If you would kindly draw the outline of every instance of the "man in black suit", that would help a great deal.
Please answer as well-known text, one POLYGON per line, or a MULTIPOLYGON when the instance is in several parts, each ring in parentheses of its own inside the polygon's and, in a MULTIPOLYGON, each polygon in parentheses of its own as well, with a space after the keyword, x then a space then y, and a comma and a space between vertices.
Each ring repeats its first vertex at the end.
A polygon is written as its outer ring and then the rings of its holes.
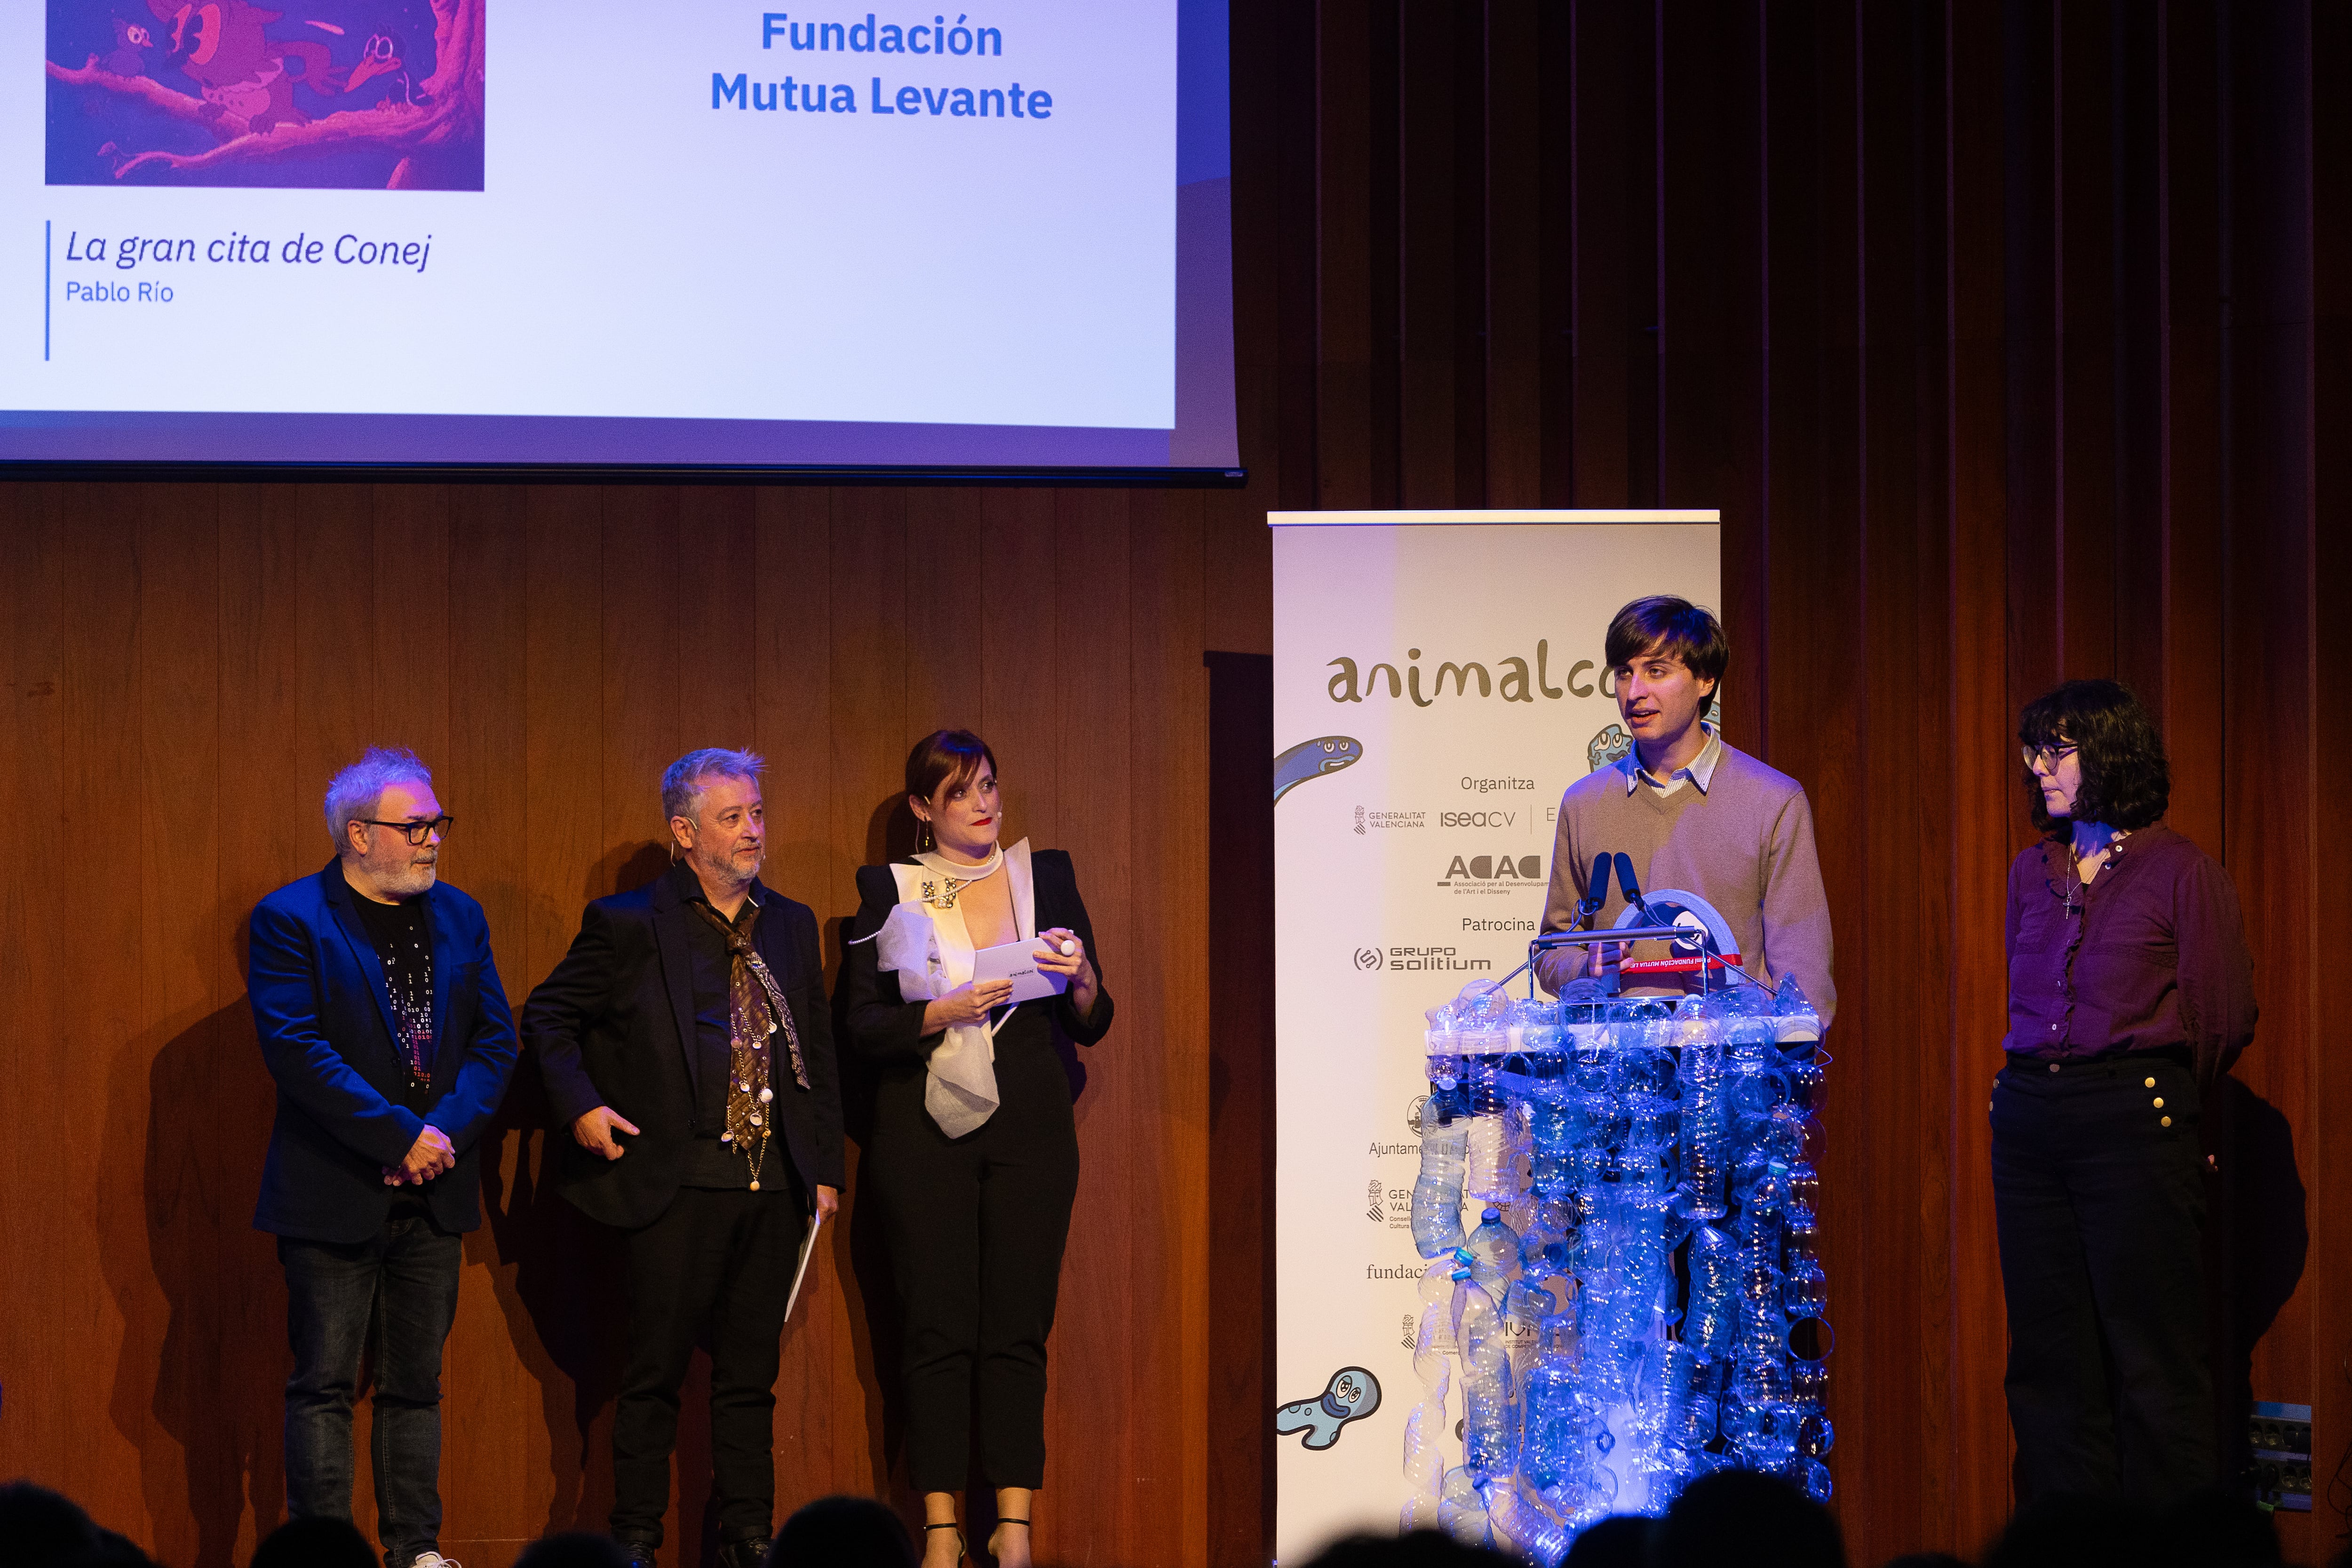
POLYGON ((380 1539, 388 1568, 444 1568, 439 1552, 440 1361, 457 1300, 462 1234, 479 1226, 478 1139, 501 1100, 518 1047, 479 904, 437 879, 437 850, 453 819, 442 812, 425 763, 408 751, 374 748, 330 783, 324 808, 339 855, 321 871, 271 892, 251 914, 248 991, 258 1042, 278 1089, 276 1116, 254 1226, 275 1235, 287 1281, 294 1370, 286 1388, 285 1464, 290 1513, 350 1519, 352 1480, 351 1418, 363 1347, 374 1338, 374 1476, 380 1539))
POLYGON ((844 1176, 841 1103, 815 920, 811 910, 761 885, 764 825, 757 755, 700 749, 671 764, 661 783, 676 858, 667 871, 642 888, 590 903, 572 950, 531 995, 522 1016, 558 1119, 571 1129, 560 1188, 583 1213, 621 1232, 627 1287, 627 1359, 615 1410, 614 1532, 635 1564, 652 1564, 662 1537, 682 1382, 698 1336, 707 1331, 712 1352, 711 1435, 723 1568, 757 1568, 772 1532, 774 1483, 771 1428, 784 1313, 807 1215, 835 1213, 844 1176))

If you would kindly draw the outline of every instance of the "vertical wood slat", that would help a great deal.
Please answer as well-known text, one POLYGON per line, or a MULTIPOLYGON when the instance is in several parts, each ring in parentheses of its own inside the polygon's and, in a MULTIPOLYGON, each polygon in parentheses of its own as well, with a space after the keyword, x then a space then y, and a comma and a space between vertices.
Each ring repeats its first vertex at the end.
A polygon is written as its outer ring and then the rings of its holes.
MULTIPOLYGON (((2338 672, 2347 667, 2346 617, 2336 610, 2352 595, 2352 537, 2342 524, 2352 503, 2352 449, 2324 433, 2340 429, 2352 405, 2352 201, 2347 198, 2344 171, 2352 167, 2352 115, 2341 94, 2319 85, 2333 80, 2352 53, 2352 21, 2340 7, 2314 5, 2308 18, 2310 153, 2303 181, 2310 206, 2311 371, 2305 428, 2313 434, 2308 517, 2313 520, 2314 600, 2323 609, 2314 628, 2313 663, 2323 674, 2315 689, 2315 773, 2329 801, 2352 772, 2352 702, 2338 672)), ((2324 1196, 2310 1207, 2309 1289, 2315 1426, 2323 1453, 2343 1455, 2352 1426, 2352 1376, 2346 1373, 2344 1355, 2352 1317, 2352 1280, 2327 1261, 2352 1255, 2352 1223, 2341 1204, 2324 1196)), ((2352 1141, 2346 1132, 2346 1107, 2352 1107, 2352 1061, 2316 1031, 2307 1044, 2311 1063, 2304 1146, 2306 1191, 2316 1195, 2352 1191, 2352 1141)), ((2352 915, 2352 858, 2337 834, 2321 833, 2314 869, 2316 926, 2333 931, 2352 915)), ((2318 1561, 2346 1523, 2333 1486, 2326 1513, 2315 1514, 2301 1530, 2297 1554, 2318 1561)))
MULTIPOLYGON (((2315 1060, 2325 1048, 2315 868, 2323 835, 2315 712, 2319 683, 2312 467, 2319 429, 2310 403, 2313 324, 2310 10, 2295 6, 2230 12, 2222 87, 2230 121, 2223 162, 2226 396, 2224 407, 2225 609, 2223 655, 2231 689, 2230 734, 2264 737, 2261 746, 2230 745, 2224 765, 2226 858, 2244 908, 2262 1013, 2261 1034, 2234 1075, 2246 1089, 2248 1121, 2261 1114, 2288 1148, 2242 1142, 2224 1180, 2225 1242, 2232 1272, 2266 1260, 2252 1250, 2278 1222, 2268 1211, 2290 1195, 2263 1177, 2284 1178, 2287 1154, 2309 1158, 2315 1060)), ((2343 1325, 2321 1335, 2307 1285, 2284 1301, 2251 1357, 2252 1397, 2283 1398, 2342 1376, 2343 1325)), ((2231 1301, 2242 1329, 2260 1325, 2242 1296, 2231 1301)), ((2304 1183, 2316 1210, 2331 1205, 2304 1183)))
POLYGON ((2173 784, 2169 822, 2217 859, 2225 854, 2222 617, 2213 612, 2223 571, 2221 414, 2222 408, 2221 256, 2216 216, 2221 211, 2220 97, 2214 62, 2220 56, 2219 20, 2211 0, 2174 0, 2162 11, 2159 65, 2165 104, 2163 140, 2165 301, 2162 325, 2164 640, 2163 716, 2173 784))
POLYGON ((1454 317, 1460 279, 1455 266, 1457 90, 1455 7, 1405 0, 1399 5, 1397 116, 1398 176, 1397 427, 1398 506, 1444 507, 1454 505, 1456 389, 1454 375, 1454 317))
POLYGON ((2017 800, 2006 675, 2003 315, 2000 18, 1977 6, 1946 8, 1948 91, 1946 101, 1950 231, 1944 278, 1953 347, 1948 374, 1950 505, 1948 543, 1953 814, 1948 898, 1953 918, 1953 959, 1948 969, 1948 1142, 1955 1162, 1949 1190, 1952 1245, 1950 1336, 1948 1350, 1954 1403, 1949 1446, 1929 1458, 1951 1465, 1953 1513, 1945 1543, 1971 1557, 1993 1538, 2008 1510, 2009 1432, 2001 1384, 2007 1347, 1991 1203, 1989 1141, 1976 1110, 2003 1059, 1988 1021, 2005 1013, 2004 886, 2017 800))
POLYGON ((1371 240, 1370 157, 1374 132, 1370 101, 1372 7, 1345 0, 1332 0, 1317 7, 1317 248, 1316 505, 1327 508, 1361 507, 1372 503, 1370 431, 1371 421, 1372 308, 1370 276, 1371 240))
POLYGON ((1601 508, 1634 505, 1630 478, 1629 347, 1638 331, 1630 306, 1636 245, 1629 172, 1646 137, 1633 124, 1626 75, 1638 59, 1635 8, 1612 0, 1576 0, 1573 8, 1573 96, 1568 110, 1573 119, 1573 403, 1576 417, 1572 439, 1575 507, 1601 508))
POLYGON ((2117 261, 2115 202, 2117 149, 2113 9, 2062 5, 2054 8, 2056 208, 2052 268, 2055 305, 2057 468, 2053 482, 2058 530, 2060 674, 2063 677, 2111 676, 2116 671, 2117 483, 2115 288, 2117 261))
MULTIPOLYGON (((1142 1016, 1120 1030, 1127 1047, 1088 1049, 1079 1062, 1076 1115, 1083 1173, 1061 1278, 1062 1301, 1049 1355, 1047 1493, 1068 1497, 1118 1496, 1119 1507, 1048 1510, 1052 1524, 1037 1532, 1039 1555, 1075 1563, 1109 1565, 1156 1560, 1143 1520, 1161 1516, 1171 1475, 1139 1425, 1118 1419, 1105 1393, 1132 1403, 1173 1382, 1173 1370, 1130 1333, 1138 1310, 1150 1310, 1153 1270, 1137 1250, 1144 1230, 1132 1224, 1148 1154, 1135 1145, 1150 1137, 1135 1074, 1125 1069, 1125 1055, 1155 1051, 1165 1019, 1142 1016)), ((1055 645, 1050 763, 1060 795, 1050 837, 1026 830, 1037 847, 1065 847, 1071 855, 1114 994, 1150 926, 1137 918, 1134 858, 1129 845, 1134 795, 1129 628, 1132 579, 1128 497, 1104 491, 1065 491, 1053 497, 1055 645)))
POLYGON ((1547 99, 1541 45, 1545 9, 1532 0, 1496 0, 1487 7, 1487 45, 1473 60, 1485 68, 1483 133, 1486 173, 1483 191, 1486 341, 1482 464, 1486 504, 1500 507, 1539 507, 1545 491, 1544 375, 1549 311, 1546 296, 1547 227, 1555 209, 1545 187, 1550 147, 1545 132, 1559 102, 1547 99))

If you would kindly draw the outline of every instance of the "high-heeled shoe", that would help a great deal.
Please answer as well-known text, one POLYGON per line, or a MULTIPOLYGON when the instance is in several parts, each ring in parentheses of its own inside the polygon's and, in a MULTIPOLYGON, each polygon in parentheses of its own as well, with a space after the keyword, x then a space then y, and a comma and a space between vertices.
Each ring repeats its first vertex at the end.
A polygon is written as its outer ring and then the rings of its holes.
POLYGON ((942 1530, 955 1531, 958 1551, 957 1562, 961 1563, 966 1560, 969 1554, 967 1539, 958 1525, 950 1521, 940 1523, 930 1523, 924 1527, 926 1534, 932 1531, 942 1530))

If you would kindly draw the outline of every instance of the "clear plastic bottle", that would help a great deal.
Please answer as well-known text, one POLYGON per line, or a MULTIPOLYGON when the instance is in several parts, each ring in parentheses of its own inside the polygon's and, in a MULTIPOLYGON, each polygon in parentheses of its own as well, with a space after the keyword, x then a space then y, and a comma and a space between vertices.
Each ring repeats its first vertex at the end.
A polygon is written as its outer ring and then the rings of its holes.
POLYGON ((1522 1556, 1541 1568, 1554 1568, 1564 1559, 1570 1544, 1570 1533, 1561 1523, 1525 1497, 1517 1488, 1506 1479, 1489 1485, 1490 1519, 1497 1537, 1507 1540, 1522 1556))
POLYGON ((1481 1480, 1509 1475, 1516 1466, 1518 1433, 1511 1364, 1501 1316, 1491 1298, 1465 1268, 1454 1270, 1454 1324, 1463 1368, 1465 1465, 1481 1480))
POLYGON ((1548 1196, 1539 1192, 1531 1208, 1529 1223, 1520 1238, 1521 1278, 1532 1281, 1542 1281, 1569 1274, 1579 1212, 1577 1204, 1568 1196, 1548 1196))
POLYGON ((1688 1256, 1691 1287, 1684 1330, 1685 1342, 1701 1360, 1712 1362, 1723 1360, 1732 1353, 1737 1336, 1738 1244, 1730 1234, 1704 1225, 1693 1237, 1688 1256))
POLYGON ((1413 1192, 1412 1216, 1412 1232, 1417 1252, 1425 1258, 1440 1258, 1460 1245, 1465 1236, 1460 1224, 1461 1188, 1449 1187, 1430 1177, 1418 1178, 1413 1192))
MULTIPOLYGON (((1403 1468, 1407 1499, 1400 1515, 1400 1528, 1404 1531, 1437 1524, 1444 1456, 1444 1436, 1448 1427, 1447 1412, 1451 1369, 1441 1360, 1435 1381, 1425 1387, 1423 1397, 1408 1416, 1403 1444, 1403 1468)), ((1424 1321, 1423 1340, 1428 1339, 1428 1322, 1424 1321)))
POLYGON ((1521 1475, 1540 1490, 1548 1492, 1578 1477, 1585 1461, 1583 1451, 1586 1426, 1572 1321, 1562 1315, 1546 1321, 1542 1328, 1538 1352, 1523 1384, 1523 1436, 1521 1475))
POLYGON ((1463 1245, 1469 1256, 1473 1275, 1490 1298, 1499 1303, 1509 1282, 1520 1277, 1519 1237, 1504 1223, 1499 1209, 1489 1205, 1481 1211, 1480 1223, 1463 1245))
POLYGON ((1449 1127, 1430 1127, 1423 1134, 1421 1148, 1421 1169, 1414 1189, 1412 1219, 1415 1247, 1423 1258, 1437 1258, 1462 1243, 1463 1234, 1460 1218, 1466 1143, 1466 1127, 1458 1122, 1449 1127))
POLYGON ((1466 1467, 1458 1467, 1447 1472, 1442 1488, 1438 1526, 1462 1545, 1481 1546, 1488 1543, 1489 1529, 1486 1500, 1466 1467))
POLYGON ((1774 1039, 1785 1055, 1810 1058, 1822 1034, 1821 1020, 1793 973, 1784 977, 1774 997, 1774 1039))
POLYGON ((1452 1322, 1453 1258, 1449 1256, 1424 1272, 1418 1288, 1423 1308, 1412 1366, 1423 1387, 1423 1398, 1408 1417, 1404 1444, 1404 1468, 1408 1498, 1400 1520, 1402 1530, 1435 1525, 1446 1436, 1451 1433, 1448 1407, 1455 1351, 1452 1322))

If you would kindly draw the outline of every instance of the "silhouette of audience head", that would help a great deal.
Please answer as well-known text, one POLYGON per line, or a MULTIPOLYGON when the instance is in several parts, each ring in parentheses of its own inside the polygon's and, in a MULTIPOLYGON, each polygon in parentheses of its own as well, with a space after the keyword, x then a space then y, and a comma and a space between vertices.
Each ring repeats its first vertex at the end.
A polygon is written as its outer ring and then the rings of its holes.
POLYGON ((1682 1491, 1651 1537, 1649 1562, 1656 1568, 1846 1568, 1841 1532, 1828 1510, 1778 1477, 1741 1470, 1719 1470, 1698 1479, 1682 1491))
POLYGON ((515 1568, 627 1568, 627 1558, 622 1548, 609 1536, 583 1531, 568 1531, 546 1536, 528 1546, 516 1561, 515 1568))
POLYGON ((98 1527, 80 1507, 61 1495, 26 1480, 0 1484, 0 1560, 13 1568, 153 1568, 146 1555, 126 1538, 98 1527))
POLYGON ((788 1518, 771 1546, 767 1568, 915 1568, 919 1559, 906 1526, 889 1508, 874 1499, 842 1495, 820 1499, 803 1507, 788 1518))
POLYGON ((2245 1497, 2217 1486, 2194 1490, 2164 1512, 2161 1538, 2174 1562, 2203 1568, 2275 1568, 2284 1559, 2273 1518, 2245 1497))
POLYGON ((1350 1536, 1332 1542, 1306 1568, 1518 1568, 1517 1560, 1482 1547, 1462 1545, 1450 1536, 1433 1530, 1418 1530, 1398 1537, 1350 1536))
POLYGON ((1986 1568, 2144 1568, 2158 1556, 2161 1542, 2146 1515, 2117 1499, 2070 1493, 2049 1493, 2034 1499, 2019 1509, 1985 1560, 1986 1568))
POLYGON ((260 1542, 251 1562, 251 1568, 376 1568, 376 1556, 359 1530, 347 1520, 320 1517, 292 1519, 280 1525, 260 1542))
POLYGON ((1563 1568, 1645 1568, 1654 1521, 1640 1516, 1620 1515, 1601 1520, 1579 1533, 1563 1562, 1563 1568))

